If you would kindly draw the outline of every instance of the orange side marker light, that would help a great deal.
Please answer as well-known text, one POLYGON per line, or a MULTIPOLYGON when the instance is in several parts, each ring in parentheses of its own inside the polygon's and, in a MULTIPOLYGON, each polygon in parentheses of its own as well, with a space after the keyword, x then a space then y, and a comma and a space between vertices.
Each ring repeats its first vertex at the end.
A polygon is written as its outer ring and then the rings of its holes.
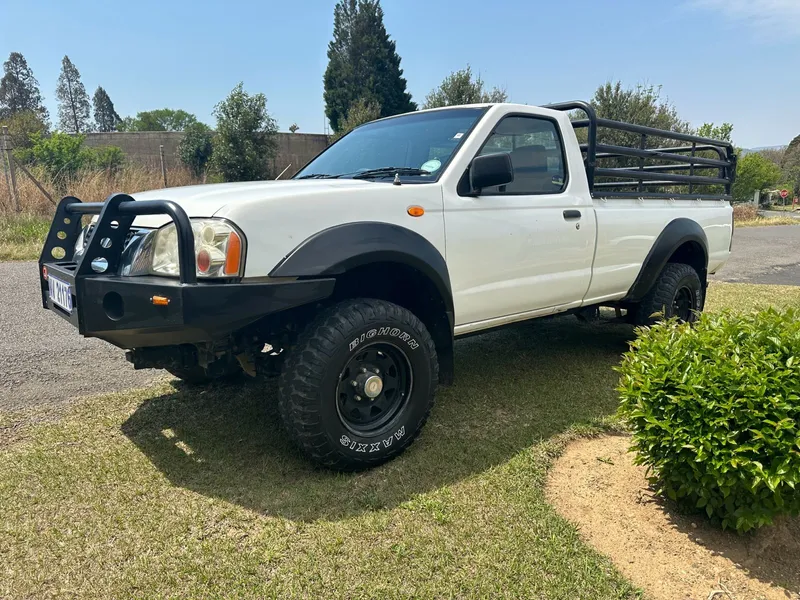
POLYGON ((424 215, 425 211, 423 207, 415 205, 408 207, 407 212, 410 216, 415 217, 420 217, 424 215))
POLYGON ((168 306, 171 300, 167 297, 161 296, 152 296, 151 299, 151 303, 156 306, 168 306))
POLYGON ((237 233, 233 232, 229 236, 224 271, 224 275, 237 275, 239 272, 241 264, 242 244, 240 236, 237 233))

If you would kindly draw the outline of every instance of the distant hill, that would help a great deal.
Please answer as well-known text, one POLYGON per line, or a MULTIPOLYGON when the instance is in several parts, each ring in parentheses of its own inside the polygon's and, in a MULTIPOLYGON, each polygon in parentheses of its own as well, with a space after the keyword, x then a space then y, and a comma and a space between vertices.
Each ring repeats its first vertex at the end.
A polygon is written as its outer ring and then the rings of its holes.
POLYGON ((779 145, 775 146, 759 147, 747 149, 741 149, 741 156, 744 156, 748 154, 765 150, 777 150, 784 149, 788 146, 784 145, 779 145))

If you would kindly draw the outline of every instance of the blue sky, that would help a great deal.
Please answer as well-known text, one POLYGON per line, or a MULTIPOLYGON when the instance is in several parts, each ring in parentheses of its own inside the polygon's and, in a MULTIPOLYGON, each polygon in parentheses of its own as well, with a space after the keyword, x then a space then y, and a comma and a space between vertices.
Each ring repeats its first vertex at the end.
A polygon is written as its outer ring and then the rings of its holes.
MULTIPOLYGON (((598 85, 611 78, 632 85, 641 82, 658 84, 679 109, 680 115, 694 123, 732 121, 736 144, 746 147, 786 144, 800 132, 800 0, 459 0, 383 0, 387 30, 396 41, 411 94, 418 102, 449 73, 470 63, 489 85, 505 86, 512 101, 533 104, 573 99, 588 99, 598 85)), ((332 33, 333 0, 210 2, 199 0, 139 0, 135 2, 93 2, 78 0, 0 0, 0 21, 4 22, 0 51, 3 61, 11 51, 23 52, 40 83, 51 117, 56 115, 54 93, 62 56, 67 53, 79 69, 90 95, 99 84, 107 90, 121 116, 162 107, 185 109, 212 125, 211 108, 241 80, 249 92, 265 92, 269 109, 283 131, 295 121, 304 133, 323 131, 322 77, 327 63, 326 48, 332 33)))

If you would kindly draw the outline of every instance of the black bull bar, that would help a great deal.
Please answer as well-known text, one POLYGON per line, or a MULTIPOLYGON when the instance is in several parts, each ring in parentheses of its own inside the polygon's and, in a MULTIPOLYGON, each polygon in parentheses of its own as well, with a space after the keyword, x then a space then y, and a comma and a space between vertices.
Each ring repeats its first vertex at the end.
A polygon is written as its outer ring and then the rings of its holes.
POLYGON ((195 260, 195 241, 190 220, 183 208, 173 201, 163 200, 136 201, 128 194, 116 193, 101 203, 86 203, 69 195, 59 202, 39 260, 39 274, 43 307, 52 311, 73 324, 82 335, 104 339, 122 348, 170 345, 205 342, 221 338, 267 315, 327 298, 333 293, 335 279, 260 280, 252 282, 240 279, 198 281, 195 260), (134 220, 138 215, 169 215, 177 230, 179 273, 178 278, 155 275, 121 276, 123 251, 134 220), (52 300, 49 280, 51 276, 70 287, 69 311, 52 300), (82 254, 75 258, 75 247, 82 229, 82 215, 100 215, 87 236, 82 254))

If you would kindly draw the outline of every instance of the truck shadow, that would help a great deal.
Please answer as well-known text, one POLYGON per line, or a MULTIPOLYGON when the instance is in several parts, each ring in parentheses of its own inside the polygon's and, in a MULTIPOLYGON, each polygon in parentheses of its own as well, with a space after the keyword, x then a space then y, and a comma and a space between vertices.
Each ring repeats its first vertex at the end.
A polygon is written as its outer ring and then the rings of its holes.
POLYGON ((367 511, 394 507, 420 493, 439 488, 502 463, 525 448, 581 422, 612 413, 616 407, 616 375, 612 369, 634 334, 629 326, 614 324, 583 324, 570 317, 535 322, 456 342, 456 385, 439 390, 436 405, 420 438, 400 458, 373 470, 355 474, 338 474, 315 468, 293 449, 278 420, 275 383, 252 382, 241 385, 216 385, 202 390, 175 383, 175 391, 143 403, 121 427, 124 433, 174 485, 230 502, 259 513, 297 520, 340 519, 367 511))

